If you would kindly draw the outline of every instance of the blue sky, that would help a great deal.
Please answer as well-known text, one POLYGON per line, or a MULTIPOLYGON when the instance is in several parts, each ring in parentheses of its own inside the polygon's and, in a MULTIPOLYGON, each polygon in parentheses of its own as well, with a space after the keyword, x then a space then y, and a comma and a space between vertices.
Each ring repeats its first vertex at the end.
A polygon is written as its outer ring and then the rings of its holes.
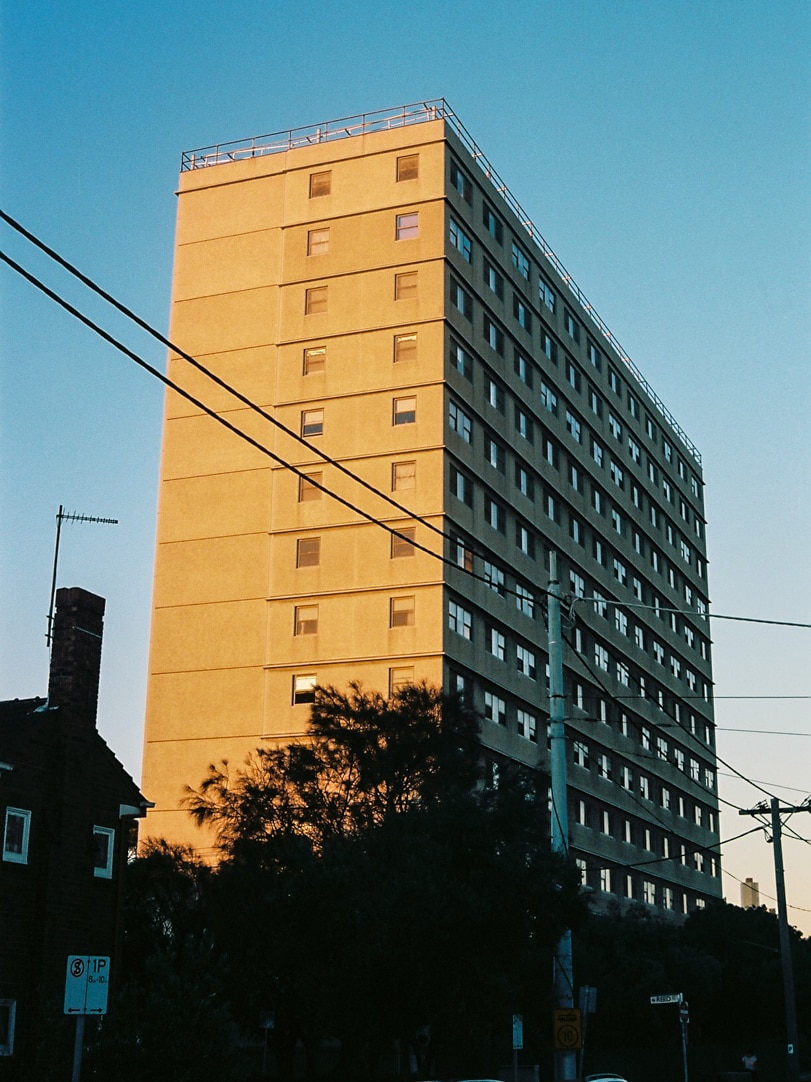
MULTIPOLYGON (((685 2, 674 0, 463 3, 258 2, 5 2, 1 6, 2 207, 153 324, 167 328, 177 176, 181 150, 441 96, 446 98, 611 329, 704 456, 712 606, 717 613, 811 623, 808 417, 811 406, 811 6, 805 0, 685 2)), ((161 386, 0 266, 0 588, 4 602, 0 646, 0 699, 42 694, 48 677, 45 635, 57 508, 119 519, 119 526, 64 525, 59 584, 84 586, 108 598, 100 713, 100 730, 137 778, 140 768, 162 403, 161 386)), ((721 773, 721 797, 739 807, 752 807, 771 792, 790 804, 809 795, 810 709, 811 696, 810 630, 717 621, 713 624, 719 754, 760 789, 721 773)), ((774 895, 771 848, 760 834, 724 847, 725 868, 738 879, 755 876, 765 896, 774 895)), ((787 837, 785 851, 791 920, 811 934, 811 867, 807 845, 787 837)), ((1 247, 94 315, 103 310, 4 226, 1 247)), ((105 316, 107 326, 160 367, 164 353, 146 337, 105 316)), ((731 837, 752 824, 730 809, 722 815, 722 837, 731 837)), ((791 826, 811 838, 811 815, 799 815, 791 826)), ((726 879, 727 898, 738 901, 737 881, 726 879)))

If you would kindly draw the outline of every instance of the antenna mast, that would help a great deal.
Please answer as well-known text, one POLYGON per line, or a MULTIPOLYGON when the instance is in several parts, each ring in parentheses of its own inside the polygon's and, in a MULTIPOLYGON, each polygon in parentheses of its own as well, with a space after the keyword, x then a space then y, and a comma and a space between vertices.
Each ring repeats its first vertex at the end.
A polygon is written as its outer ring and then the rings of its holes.
POLYGON ((52 640, 57 571, 62 521, 107 524, 119 524, 117 519, 90 516, 82 514, 65 512, 62 504, 60 504, 56 517, 57 524, 50 601, 46 638, 46 644, 50 647, 52 640))

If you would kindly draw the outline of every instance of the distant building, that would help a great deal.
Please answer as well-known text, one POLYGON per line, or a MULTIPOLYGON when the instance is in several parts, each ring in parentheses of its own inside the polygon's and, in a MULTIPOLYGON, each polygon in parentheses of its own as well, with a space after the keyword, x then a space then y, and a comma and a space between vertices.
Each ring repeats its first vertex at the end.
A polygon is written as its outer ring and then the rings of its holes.
POLYGON ((115 959, 122 872, 126 860, 133 819, 143 816, 148 805, 139 788, 95 729, 105 600, 76 587, 57 591, 48 697, 0 702, 0 812, 3 834, 0 868, 0 1079, 31 1080, 41 1076, 39 1050, 54 1040, 54 1026, 62 1017, 67 957, 73 954, 108 955, 115 959))
POLYGON ((755 882, 751 877, 747 877, 740 886, 741 906, 744 908, 756 908, 760 906, 759 883, 755 882))
MULTIPOLYGON (((596 899, 638 901, 677 915, 722 895, 701 455, 636 368, 445 101, 434 101, 186 153, 180 178, 171 339, 245 396, 242 402, 171 354, 169 375, 278 457, 272 461, 173 392, 166 397, 143 782, 157 804, 151 832, 195 845, 201 839, 179 802, 212 763, 226 757, 235 768, 255 746, 302 736, 315 684, 345 686, 351 678, 384 692, 420 679, 465 693, 480 713, 491 782, 503 758, 546 767, 547 710, 545 598, 553 550, 565 594, 570 849, 596 899), (271 414, 284 431, 250 410, 250 401, 271 414)), ((544 161, 541 145, 538 164, 549 208, 565 174, 544 161)), ((662 343, 678 364, 678 342, 662 343)))

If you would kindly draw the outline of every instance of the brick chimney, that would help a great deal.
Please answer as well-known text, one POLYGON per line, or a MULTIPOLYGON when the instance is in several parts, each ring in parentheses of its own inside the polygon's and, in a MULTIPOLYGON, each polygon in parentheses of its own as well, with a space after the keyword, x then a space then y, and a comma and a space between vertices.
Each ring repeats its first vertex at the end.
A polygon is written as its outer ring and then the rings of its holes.
POLYGON ((56 608, 53 630, 48 696, 50 706, 70 706, 77 719, 95 727, 97 709, 105 600, 79 587, 57 589, 56 608))

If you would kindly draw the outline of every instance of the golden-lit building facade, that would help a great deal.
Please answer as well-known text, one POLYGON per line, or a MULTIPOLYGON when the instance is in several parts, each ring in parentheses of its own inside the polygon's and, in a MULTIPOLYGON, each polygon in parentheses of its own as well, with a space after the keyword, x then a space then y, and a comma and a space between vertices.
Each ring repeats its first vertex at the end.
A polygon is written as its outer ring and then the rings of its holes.
POLYGON ((198 845, 201 840, 180 804, 185 785, 198 785, 209 763, 225 758, 238 767, 253 748, 302 736, 315 683, 345 687, 351 679, 385 694, 401 683, 424 679, 467 694, 480 713, 492 779, 502 756, 545 765, 547 708, 544 594, 553 549, 571 606, 567 659, 570 841, 586 882, 606 897, 632 898, 677 914, 720 894, 718 828, 700 456, 622 351, 444 101, 435 101, 185 154, 181 170, 170 339, 238 394, 171 354, 169 376, 252 441, 242 439, 174 391, 166 393, 143 786, 155 803, 149 832, 198 845))

